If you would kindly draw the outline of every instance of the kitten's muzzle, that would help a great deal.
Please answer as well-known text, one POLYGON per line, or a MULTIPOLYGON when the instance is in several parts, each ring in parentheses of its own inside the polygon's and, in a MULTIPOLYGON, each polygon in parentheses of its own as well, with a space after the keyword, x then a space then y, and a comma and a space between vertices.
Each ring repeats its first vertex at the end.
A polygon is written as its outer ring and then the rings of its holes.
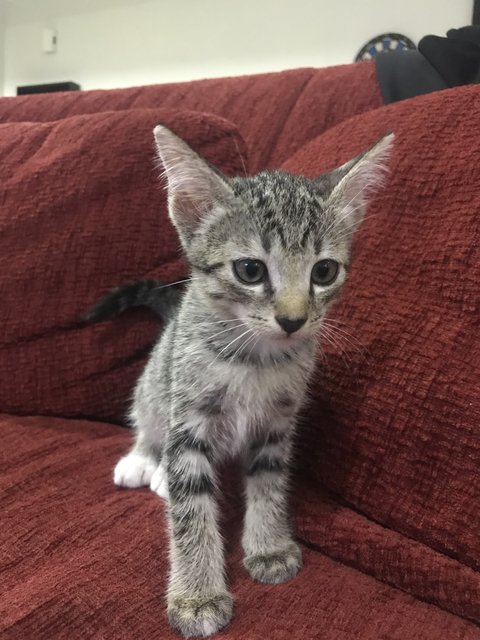
POLYGON ((294 318, 294 319, 284 316, 276 316, 275 319, 282 329, 284 329, 289 335, 299 330, 306 322, 307 318, 294 318))

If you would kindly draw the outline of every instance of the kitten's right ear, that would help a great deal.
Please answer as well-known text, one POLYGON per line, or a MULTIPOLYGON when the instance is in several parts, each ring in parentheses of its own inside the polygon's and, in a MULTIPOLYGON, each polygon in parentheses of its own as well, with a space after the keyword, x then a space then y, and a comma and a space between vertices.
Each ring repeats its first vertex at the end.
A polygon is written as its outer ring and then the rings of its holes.
POLYGON ((233 196, 233 192, 226 179, 222 174, 211 166, 202 158, 185 142, 165 126, 159 124, 154 130, 154 135, 158 156, 164 168, 164 175, 167 181, 169 214, 171 219, 178 231, 183 244, 188 245, 189 241, 205 217, 220 205, 228 203, 233 196))
POLYGON ((350 220, 352 231, 361 220, 370 195, 375 192, 382 183, 387 167, 387 161, 393 144, 394 134, 390 133, 383 137, 369 149, 328 174, 331 190, 327 200, 336 208, 342 221, 350 220))

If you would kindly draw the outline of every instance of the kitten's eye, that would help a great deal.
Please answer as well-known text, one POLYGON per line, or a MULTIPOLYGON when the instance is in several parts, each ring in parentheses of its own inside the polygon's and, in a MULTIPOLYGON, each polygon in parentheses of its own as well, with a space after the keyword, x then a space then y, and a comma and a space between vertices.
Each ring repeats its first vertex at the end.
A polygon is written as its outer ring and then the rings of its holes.
POLYGON ((311 276, 312 281, 316 284, 325 286, 334 282, 338 274, 339 268, 339 264, 333 260, 329 259, 325 259, 318 262, 313 266, 311 276))
POLYGON ((239 280, 247 284, 256 284, 261 282, 266 278, 267 272, 266 265, 261 261, 245 258, 237 260, 233 263, 233 269, 236 276, 239 280))

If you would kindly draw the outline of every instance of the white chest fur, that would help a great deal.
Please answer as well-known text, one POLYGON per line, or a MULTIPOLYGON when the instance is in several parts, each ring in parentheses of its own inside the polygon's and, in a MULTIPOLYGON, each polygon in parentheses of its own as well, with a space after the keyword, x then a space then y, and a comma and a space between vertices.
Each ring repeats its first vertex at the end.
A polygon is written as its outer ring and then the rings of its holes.
POLYGON ((223 380, 223 393, 221 429, 226 448, 233 455, 241 454, 251 441, 259 436, 261 432, 281 428, 287 412, 292 418, 298 410, 305 396, 306 390, 306 379, 305 370, 292 362, 280 367, 253 367, 249 365, 236 365, 234 376, 231 367, 219 366, 215 373, 219 380, 223 380))

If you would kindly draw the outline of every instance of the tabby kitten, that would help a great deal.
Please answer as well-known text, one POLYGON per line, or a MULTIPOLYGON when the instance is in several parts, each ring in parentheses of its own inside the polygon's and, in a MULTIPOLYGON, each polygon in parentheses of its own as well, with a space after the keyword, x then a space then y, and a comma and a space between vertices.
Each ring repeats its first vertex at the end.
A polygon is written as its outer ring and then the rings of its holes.
POLYGON ((244 564, 254 581, 277 583, 293 578, 302 565, 301 551, 293 536, 288 517, 287 496, 295 418, 304 400, 314 364, 317 341, 327 309, 340 292, 348 270, 352 237, 362 218, 368 191, 380 181, 393 135, 384 136, 374 147, 334 171, 312 180, 278 171, 263 172, 253 177, 227 178, 207 163, 165 126, 156 126, 154 136, 167 181, 169 213, 191 267, 192 276, 173 316, 168 322, 135 389, 131 418, 137 433, 132 450, 115 465, 114 483, 123 487, 148 486, 166 500, 169 521, 171 570, 168 591, 168 614, 171 625, 185 636, 208 636, 225 626, 232 617, 233 600, 226 586, 222 539, 218 526, 218 465, 233 456, 242 458, 245 475, 246 511, 243 536, 244 564))

